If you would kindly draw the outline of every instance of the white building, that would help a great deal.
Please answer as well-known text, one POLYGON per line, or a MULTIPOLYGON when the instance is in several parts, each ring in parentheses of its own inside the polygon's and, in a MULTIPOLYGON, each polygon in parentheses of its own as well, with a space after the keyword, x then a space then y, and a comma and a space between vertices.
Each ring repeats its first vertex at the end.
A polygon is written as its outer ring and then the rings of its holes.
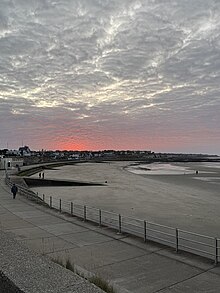
POLYGON ((12 158, 4 158, 2 155, 0 158, 0 169, 1 169, 5 170, 12 169, 12 158))
POLYGON ((22 159, 10 158, 5 158, 4 156, 0 156, 0 170, 11 170, 11 169, 23 166, 23 161, 22 159))

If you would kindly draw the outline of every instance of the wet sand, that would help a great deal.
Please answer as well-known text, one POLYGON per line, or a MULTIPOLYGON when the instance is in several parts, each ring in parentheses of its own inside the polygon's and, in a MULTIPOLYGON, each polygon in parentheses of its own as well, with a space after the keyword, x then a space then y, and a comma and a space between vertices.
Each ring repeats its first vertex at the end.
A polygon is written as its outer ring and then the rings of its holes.
MULTIPOLYGON (((183 163, 185 167, 193 170, 192 174, 166 175, 138 175, 127 171, 125 167, 130 164, 128 162, 108 162, 104 163, 87 163, 63 166, 54 170, 45 170, 45 178, 49 179, 66 179, 87 181, 104 183, 107 180, 107 186, 72 187, 38 187, 33 190, 68 201, 84 204, 95 207, 150 221, 211 236, 220 237, 220 164, 202 163, 183 163), (199 171, 198 175, 195 174, 195 170, 199 171)), ((37 173, 34 177, 38 177, 37 173)))

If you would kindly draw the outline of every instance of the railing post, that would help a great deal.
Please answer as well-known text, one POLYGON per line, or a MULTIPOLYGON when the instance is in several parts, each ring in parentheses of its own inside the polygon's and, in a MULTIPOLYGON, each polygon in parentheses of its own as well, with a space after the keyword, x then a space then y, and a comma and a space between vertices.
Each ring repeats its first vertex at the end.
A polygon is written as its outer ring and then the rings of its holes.
POLYGON ((176 251, 178 254, 179 248, 179 229, 176 228, 176 251))
POLYGON ((84 205, 84 221, 86 221, 86 205, 84 205))
POLYGON ((60 198, 59 203, 59 210, 61 213, 62 209, 62 202, 60 198))
POLYGON ((45 194, 43 194, 43 200, 45 203, 45 194))
POLYGON ((144 219, 144 242, 148 241, 147 240, 147 223, 144 219))
POLYGON ((99 224, 100 228, 102 224, 102 212, 100 208, 99 210, 99 224))
POLYGON ((215 265, 219 264, 218 263, 218 240, 219 239, 215 238, 215 265))
POLYGON ((122 221, 121 216, 119 213, 118 220, 119 224, 119 228, 118 232, 120 235, 122 231, 121 227, 122 229, 122 221))
POLYGON ((52 208, 52 196, 50 196, 50 208, 52 208))
POLYGON ((71 202, 71 215, 73 215, 73 202, 71 202))

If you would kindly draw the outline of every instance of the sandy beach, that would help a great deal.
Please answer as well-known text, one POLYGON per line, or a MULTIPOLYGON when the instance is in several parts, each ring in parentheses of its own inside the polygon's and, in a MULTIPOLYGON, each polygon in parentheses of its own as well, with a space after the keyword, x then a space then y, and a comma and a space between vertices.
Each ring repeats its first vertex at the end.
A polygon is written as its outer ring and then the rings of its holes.
MULTIPOLYGON (((136 174, 131 172, 129 165, 134 163, 128 162, 107 162, 103 163, 81 163, 74 165, 68 165, 51 170, 45 170, 45 178, 49 179, 65 179, 86 181, 104 183, 107 181, 107 186, 69 187, 40 187, 33 189, 41 194, 51 195, 56 198, 61 198, 66 201, 72 201, 125 215, 147 220, 162 224, 212 236, 220 237, 220 163, 183 163, 173 164, 172 168, 179 170, 178 174, 169 174, 169 172, 160 175, 142 174, 136 174), (197 169, 200 174, 194 174, 197 169)), ((38 177, 37 173, 32 177, 38 177)))

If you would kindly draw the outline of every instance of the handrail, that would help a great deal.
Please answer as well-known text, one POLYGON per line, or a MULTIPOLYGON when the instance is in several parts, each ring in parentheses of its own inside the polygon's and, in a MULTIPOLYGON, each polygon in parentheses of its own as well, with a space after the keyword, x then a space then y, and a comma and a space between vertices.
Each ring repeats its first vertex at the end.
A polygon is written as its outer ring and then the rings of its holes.
POLYGON ((180 229, 179 231, 182 233, 189 234, 200 237, 206 238, 211 240, 212 238, 213 240, 213 237, 205 235, 200 234, 193 232, 180 229))

